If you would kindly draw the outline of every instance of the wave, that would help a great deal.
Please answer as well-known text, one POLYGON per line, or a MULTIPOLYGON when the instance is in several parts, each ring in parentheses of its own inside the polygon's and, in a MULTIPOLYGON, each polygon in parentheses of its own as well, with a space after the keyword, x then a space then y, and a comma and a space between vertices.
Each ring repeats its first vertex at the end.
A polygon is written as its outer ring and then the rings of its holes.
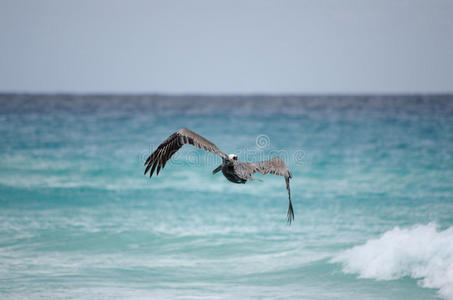
POLYGON ((356 246, 341 253, 330 261, 342 263, 344 273, 356 273, 362 278, 370 278, 378 280, 391 280, 408 276, 419 280, 418 284, 423 287, 439 289, 438 293, 440 297, 447 299, 453 299, 453 226, 443 231, 438 231, 438 226, 434 222, 426 225, 416 225, 410 228, 402 229, 398 227, 386 232, 380 238, 368 240, 364 245, 356 246))

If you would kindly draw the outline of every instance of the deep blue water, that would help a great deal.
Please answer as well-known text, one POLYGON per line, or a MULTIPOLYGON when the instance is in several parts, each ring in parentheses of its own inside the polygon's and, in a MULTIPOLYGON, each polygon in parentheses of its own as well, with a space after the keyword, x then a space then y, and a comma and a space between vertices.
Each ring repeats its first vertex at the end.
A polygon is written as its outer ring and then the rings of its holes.
POLYGON ((247 97, 79 96, 0 95, 0 299, 396 299, 453 299, 453 96, 343 97, 247 97), (296 221, 289 227, 286 222, 287 196, 283 177, 255 175, 264 181, 237 185, 228 182, 220 173, 214 176, 210 172, 221 162, 219 157, 185 146, 156 178, 143 177, 145 159, 165 138, 181 127, 187 127, 206 137, 227 153, 237 153, 240 160, 256 161, 278 155, 284 159, 293 174, 291 185, 296 221))

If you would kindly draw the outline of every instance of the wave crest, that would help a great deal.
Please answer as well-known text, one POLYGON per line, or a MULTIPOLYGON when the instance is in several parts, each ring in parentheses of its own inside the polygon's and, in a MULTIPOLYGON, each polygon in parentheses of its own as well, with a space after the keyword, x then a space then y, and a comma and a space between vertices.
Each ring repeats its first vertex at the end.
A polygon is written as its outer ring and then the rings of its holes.
POLYGON ((453 226, 443 231, 438 231, 438 226, 433 223, 425 225, 418 225, 405 229, 397 227, 384 233, 380 238, 368 240, 364 245, 356 246, 341 253, 332 259, 332 262, 342 263, 344 273, 357 273, 362 278, 371 278, 379 280, 390 280, 408 276, 421 280, 417 281, 422 287, 439 289, 438 295, 446 299, 453 299, 453 226))

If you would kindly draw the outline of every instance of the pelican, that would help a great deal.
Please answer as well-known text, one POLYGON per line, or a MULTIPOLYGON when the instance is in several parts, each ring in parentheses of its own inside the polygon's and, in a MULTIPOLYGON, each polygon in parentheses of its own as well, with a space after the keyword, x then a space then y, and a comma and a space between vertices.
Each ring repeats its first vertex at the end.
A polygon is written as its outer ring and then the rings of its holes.
POLYGON ((287 215, 287 220, 290 225, 294 218, 294 212, 292 204, 289 181, 292 177, 291 173, 281 158, 275 157, 267 161, 255 162, 242 162, 238 161, 238 156, 234 154, 227 155, 214 144, 205 138, 186 128, 182 128, 175 132, 160 144, 157 148, 147 159, 144 164, 146 167, 144 175, 150 170, 150 179, 156 170, 156 177, 167 162, 183 145, 188 144, 192 145, 200 149, 219 155, 222 159, 222 163, 211 172, 215 174, 221 171, 228 181, 239 184, 244 184, 248 181, 255 180, 251 175, 258 172, 264 175, 269 174, 279 175, 285 177, 286 187, 288 193, 289 205, 287 215))

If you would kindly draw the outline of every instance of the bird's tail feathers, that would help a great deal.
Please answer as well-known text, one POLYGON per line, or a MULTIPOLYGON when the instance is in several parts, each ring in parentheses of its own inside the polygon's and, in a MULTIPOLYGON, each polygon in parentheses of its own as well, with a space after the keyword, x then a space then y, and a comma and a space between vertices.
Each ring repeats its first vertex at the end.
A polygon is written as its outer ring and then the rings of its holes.
POLYGON ((256 178, 250 177, 246 180, 254 181, 263 182, 263 180, 256 178))

